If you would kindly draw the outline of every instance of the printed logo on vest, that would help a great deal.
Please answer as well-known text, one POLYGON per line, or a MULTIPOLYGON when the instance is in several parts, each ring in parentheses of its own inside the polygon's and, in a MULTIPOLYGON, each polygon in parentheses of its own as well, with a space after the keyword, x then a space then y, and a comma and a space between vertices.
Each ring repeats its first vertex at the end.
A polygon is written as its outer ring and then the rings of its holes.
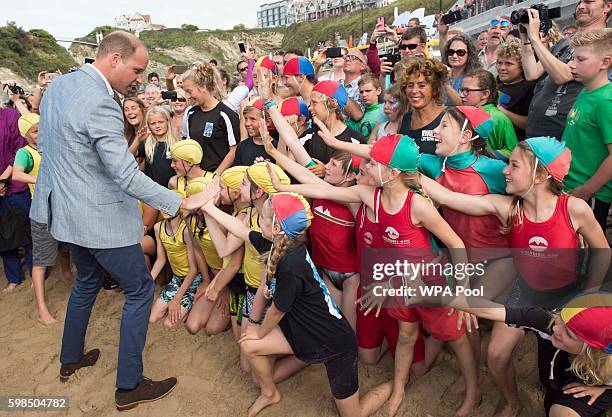
POLYGON ((399 234, 395 228, 394 230, 394 228, 390 226, 386 228, 385 232, 390 239, 392 240, 396 240, 399 238, 399 234))
POLYGON ((371 245, 373 241, 373 237, 371 233, 369 232, 365 232, 363 236, 363 239, 366 244, 371 245))
POLYGON ((533 236, 535 237, 530 238, 528 243, 530 248, 534 251, 538 252, 542 252, 546 251, 548 247, 548 243, 547 240, 542 237, 538 236, 533 236))

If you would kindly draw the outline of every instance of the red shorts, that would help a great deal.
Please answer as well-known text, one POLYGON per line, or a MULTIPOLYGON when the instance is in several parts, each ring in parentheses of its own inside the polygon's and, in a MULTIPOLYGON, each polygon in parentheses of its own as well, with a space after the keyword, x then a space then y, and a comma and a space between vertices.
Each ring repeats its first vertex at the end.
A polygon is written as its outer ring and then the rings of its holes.
MULTIPOLYGON (((399 335, 399 325, 398 320, 390 315, 387 309, 381 309, 379 316, 376 317, 375 311, 371 311, 367 316, 357 306, 357 319, 356 330, 358 346, 364 349, 373 349, 381 346, 384 338, 386 338, 392 355, 394 355, 399 335)), ((425 346, 422 331, 419 331, 419 335, 414 347, 413 363, 417 363, 425 360, 425 346)))
POLYGON ((457 328, 457 311, 454 311, 452 315, 448 317, 449 307, 428 308, 420 307, 404 307, 389 309, 388 314, 397 320, 411 323, 420 321, 435 339, 442 341, 453 341, 458 339, 465 334, 465 329, 463 325, 460 331, 457 328))

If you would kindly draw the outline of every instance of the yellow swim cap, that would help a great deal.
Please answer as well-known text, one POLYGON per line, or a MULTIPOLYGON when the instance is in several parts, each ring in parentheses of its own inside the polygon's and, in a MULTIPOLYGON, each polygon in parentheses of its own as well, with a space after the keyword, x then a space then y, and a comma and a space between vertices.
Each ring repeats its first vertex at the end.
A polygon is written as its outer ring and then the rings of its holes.
POLYGON ((190 196, 202 192, 209 185, 213 182, 214 178, 214 174, 208 173, 204 176, 195 178, 189 181, 186 187, 185 191, 187 196, 190 196))
POLYGON ((220 176, 221 181, 224 183, 230 188, 234 190, 238 191, 241 183, 242 183, 244 175, 248 168, 247 166, 235 166, 225 170, 220 176))
MULTIPOLYGON (((276 193, 278 191, 273 187, 267 168, 267 162, 259 162, 248 167, 247 172, 250 178, 256 185, 264 190, 268 194, 276 193)), ((282 169, 277 164, 269 163, 277 175, 281 183, 286 185, 290 184, 290 179, 282 169)))
POLYGON ((40 117, 37 113, 28 113, 21 116, 18 120, 18 128, 21 136, 25 138, 30 129, 35 125, 39 123, 40 117))
POLYGON ((184 139, 186 140, 181 140, 171 146, 170 151, 172 156, 188 162, 192 164, 200 164, 203 156, 203 151, 199 143, 192 139, 184 139))

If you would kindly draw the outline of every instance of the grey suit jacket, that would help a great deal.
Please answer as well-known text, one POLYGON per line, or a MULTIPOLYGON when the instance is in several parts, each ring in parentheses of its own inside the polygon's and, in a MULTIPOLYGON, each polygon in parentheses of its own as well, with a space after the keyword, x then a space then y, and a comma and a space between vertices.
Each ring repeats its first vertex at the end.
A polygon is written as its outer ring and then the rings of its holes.
POLYGON ((171 214, 178 212, 181 201, 179 195, 157 184, 142 173, 129 150, 123 134, 123 116, 121 108, 109 93, 107 86, 95 68, 86 65, 77 71, 57 78, 45 94, 40 107, 41 114, 38 143, 38 149, 42 157, 30 217, 37 222, 47 224, 52 235, 58 240, 89 248, 119 248, 139 243, 143 236, 143 223, 137 200, 141 200, 151 206, 171 214))

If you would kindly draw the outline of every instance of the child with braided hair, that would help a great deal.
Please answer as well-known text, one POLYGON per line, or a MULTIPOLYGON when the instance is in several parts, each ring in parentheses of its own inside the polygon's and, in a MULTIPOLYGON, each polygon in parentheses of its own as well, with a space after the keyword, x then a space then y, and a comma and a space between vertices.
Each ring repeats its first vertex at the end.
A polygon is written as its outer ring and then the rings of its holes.
MULTIPOLYGON (((304 363, 324 363, 333 395, 341 417, 368 415, 381 406, 390 394, 391 383, 383 384, 360 399, 358 391, 357 350, 354 333, 348 322, 334 302, 328 289, 318 273, 304 244, 306 231, 312 217, 309 206, 302 196, 292 193, 278 193, 269 197, 263 206, 261 215, 263 235, 274 243, 266 257, 266 295, 272 302, 261 325, 250 326, 240 341, 241 350, 245 352, 261 389, 261 394, 249 409, 248 416, 253 417, 266 407, 281 401, 281 395, 276 386, 279 361, 274 365, 270 358, 279 355, 293 355, 304 363)), ((202 209, 213 216, 231 232, 249 239, 256 245, 259 238, 256 232, 247 230, 242 223, 231 217, 224 215, 210 201, 202 209)))

